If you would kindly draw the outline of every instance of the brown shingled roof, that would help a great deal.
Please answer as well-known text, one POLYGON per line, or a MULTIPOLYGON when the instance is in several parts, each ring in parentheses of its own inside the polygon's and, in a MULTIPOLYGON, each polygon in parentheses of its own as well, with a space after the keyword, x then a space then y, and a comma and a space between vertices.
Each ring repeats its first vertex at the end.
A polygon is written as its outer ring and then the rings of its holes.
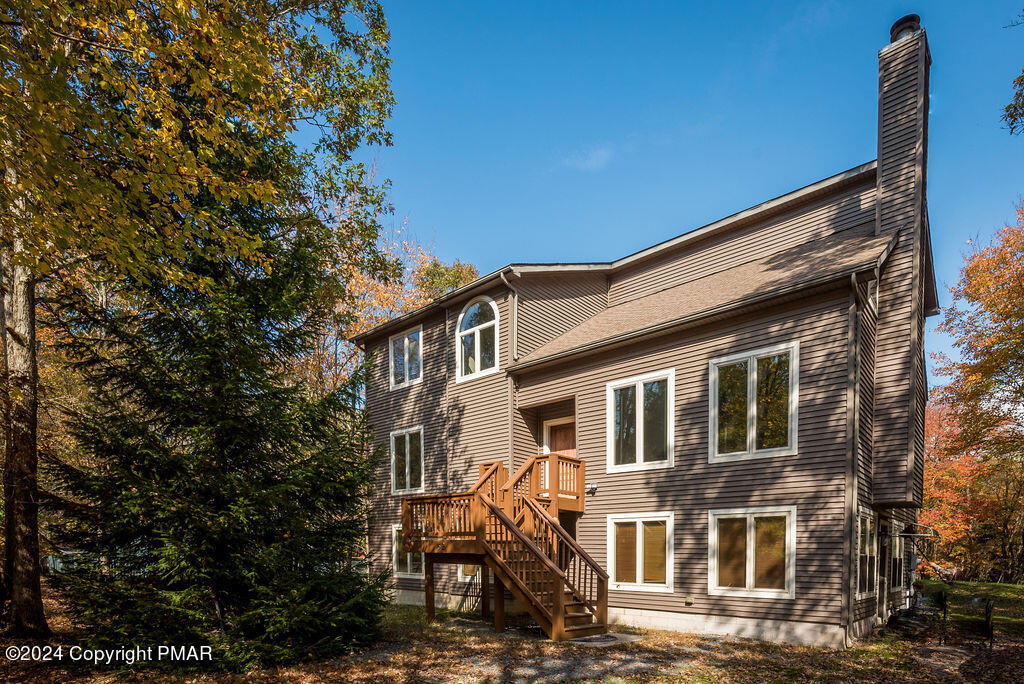
POLYGON ((520 359, 511 370, 533 365, 552 357, 560 357, 618 341, 626 337, 693 320, 736 306, 740 306, 833 280, 880 265, 891 248, 892 236, 875 236, 873 223, 812 241, 749 262, 608 308, 520 359))

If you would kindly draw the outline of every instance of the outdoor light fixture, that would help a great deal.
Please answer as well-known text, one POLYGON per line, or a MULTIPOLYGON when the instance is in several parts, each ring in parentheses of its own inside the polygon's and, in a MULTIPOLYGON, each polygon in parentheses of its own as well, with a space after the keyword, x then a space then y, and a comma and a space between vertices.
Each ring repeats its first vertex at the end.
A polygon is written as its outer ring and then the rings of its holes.
POLYGON ((585 491, 587 495, 595 495, 597 491, 598 485, 597 483, 585 483, 585 491))

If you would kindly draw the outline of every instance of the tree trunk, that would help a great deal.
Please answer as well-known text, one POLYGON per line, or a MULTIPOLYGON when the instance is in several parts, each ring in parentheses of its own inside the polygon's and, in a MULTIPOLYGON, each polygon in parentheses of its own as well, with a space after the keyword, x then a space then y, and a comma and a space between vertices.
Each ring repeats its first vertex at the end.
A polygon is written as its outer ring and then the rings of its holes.
POLYGON ((22 247, 21 239, 15 236, 11 256, 5 265, 5 284, 3 319, 7 384, 7 422, 4 472, 6 549, 5 554, 5 573, 9 587, 10 623, 12 633, 21 636, 46 636, 49 632, 43 609, 41 593, 41 572, 38 531, 37 475, 37 369, 35 327, 35 283, 30 269, 17 259, 22 247))

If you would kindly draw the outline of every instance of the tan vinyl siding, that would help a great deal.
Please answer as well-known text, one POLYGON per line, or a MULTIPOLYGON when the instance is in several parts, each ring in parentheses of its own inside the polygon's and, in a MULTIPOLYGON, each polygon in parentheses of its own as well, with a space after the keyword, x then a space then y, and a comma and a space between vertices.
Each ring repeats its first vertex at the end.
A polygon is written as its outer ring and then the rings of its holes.
POLYGON ((917 481, 921 478, 914 455, 915 425, 924 403, 916 396, 921 389, 918 378, 923 376, 923 358, 918 351, 923 344, 922 308, 923 288, 920 264, 924 177, 925 118, 927 114, 927 45, 923 33, 884 48, 879 57, 879 153, 877 179, 878 227, 882 233, 900 232, 900 240, 881 274, 877 339, 874 436, 874 503, 893 504, 914 503, 917 481))
POLYGON ((839 624, 844 535, 844 498, 846 475, 846 366, 848 290, 841 290, 713 326, 707 326, 623 350, 606 353, 559 369, 526 375, 520 380, 519 403, 535 404, 550 396, 577 396, 577 454, 587 462, 587 481, 598 483, 598 494, 587 497, 587 510, 578 523, 578 539, 599 563, 606 564, 606 515, 616 513, 673 511, 675 515, 675 590, 672 594, 611 591, 611 606, 839 624), (799 455, 715 464, 708 464, 708 361, 714 357, 796 340, 800 341, 799 455), (708 592, 708 509, 768 505, 797 505, 796 600, 710 596, 708 592), (605 383, 670 368, 675 368, 675 468, 607 475, 605 383), (693 606, 686 606, 686 597, 693 597, 693 606))
POLYGON ((607 306, 607 281, 604 274, 578 273, 579 274, 533 275, 518 280, 514 283, 519 293, 519 319, 518 356, 522 358, 534 350, 599 312, 607 306))
POLYGON ((672 251, 657 258, 614 274, 609 283, 608 306, 613 306, 732 267, 779 252, 805 242, 824 237, 839 231, 875 221, 874 186, 861 184, 763 221, 672 251))
MULTIPOLYGON (((487 292, 497 305, 499 312, 499 372, 455 383, 455 327, 462 308, 470 299, 460 301, 422 320, 423 334, 421 346, 423 362, 422 383, 407 387, 389 390, 387 338, 376 340, 366 349, 371 357, 371 373, 366 392, 366 407, 381 456, 377 468, 377 490, 374 498, 370 545, 375 568, 391 567, 391 527, 400 521, 401 496, 391 494, 389 436, 392 431, 423 425, 424 493, 442 493, 465 490, 476 480, 479 463, 496 460, 506 461, 510 452, 509 439, 510 402, 508 377, 504 369, 511 363, 510 297, 503 287, 487 292)), ((457 581, 456 565, 437 567, 437 591, 461 594, 474 591, 473 586, 457 581)), ((395 580, 398 588, 422 590, 422 580, 401 578, 395 580)))
MULTIPOLYGON (((872 498, 872 469, 875 357, 876 313, 873 307, 865 304, 861 306, 858 316, 859 320, 858 341, 858 361, 860 365, 857 378, 858 405, 857 468, 858 498, 863 505, 870 505, 872 498)), ((868 294, 867 284, 860 284, 861 301, 866 301, 868 294)))

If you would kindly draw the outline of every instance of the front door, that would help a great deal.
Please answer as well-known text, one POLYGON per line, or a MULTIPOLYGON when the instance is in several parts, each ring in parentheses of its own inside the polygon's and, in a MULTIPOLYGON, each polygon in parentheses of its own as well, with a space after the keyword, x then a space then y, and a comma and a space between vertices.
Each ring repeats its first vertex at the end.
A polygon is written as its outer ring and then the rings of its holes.
POLYGON ((576 453, 575 432, 575 422, 565 422, 552 424, 548 426, 548 441, 547 445, 549 453, 557 453, 575 457, 576 453))
MULTIPOLYGON (((570 418, 547 422, 544 427, 545 449, 547 453, 554 453, 576 457, 575 424, 574 419, 570 418)), ((576 521, 579 515, 569 512, 559 511, 558 519, 561 526, 574 538, 576 537, 576 521)), ((549 480, 550 471, 545 470, 544 477, 545 487, 549 480)), ((553 490, 557 487, 557 483, 551 482, 551 486, 553 490)), ((556 495, 555 490, 551 494, 556 495)))

